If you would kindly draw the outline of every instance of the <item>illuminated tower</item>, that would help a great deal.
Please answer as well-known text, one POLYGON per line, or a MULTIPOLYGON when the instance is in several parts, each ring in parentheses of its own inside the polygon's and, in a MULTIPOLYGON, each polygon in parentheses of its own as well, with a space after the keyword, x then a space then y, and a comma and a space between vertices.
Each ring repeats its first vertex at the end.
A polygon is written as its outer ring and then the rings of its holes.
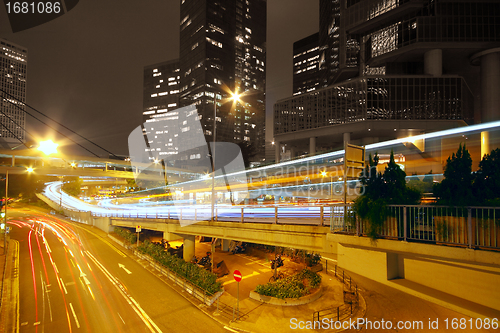
POLYGON ((25 141, 25 111, 26 93, 27 63, 27 49, 4 39, 0 39, 0 92, 2 97, 0 101, 0 120, 1 124, 0 133, 0 140, 2 144, 7 146, 17 144, 25 141))

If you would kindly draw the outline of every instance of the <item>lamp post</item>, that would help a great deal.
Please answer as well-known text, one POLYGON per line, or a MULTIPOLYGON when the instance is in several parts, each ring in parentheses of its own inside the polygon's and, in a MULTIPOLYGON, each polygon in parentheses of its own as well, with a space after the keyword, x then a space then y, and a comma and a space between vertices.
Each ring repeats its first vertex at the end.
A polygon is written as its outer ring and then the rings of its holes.
MULTIPOLYGON (((213 98, 214 105, 214 109, 213 132, 213 143, 211 151, 212 161, 212 185, 211 208, 211 221, 214 222, 215 218, 215 181, 215 156, 216 134, 216 123, 217 119, 216 115, 217 113, 217 109, 216 92, 214 92, 214 100, 213 98)), ((240 101, 240 95, 236 93, 232 93, 232 97, 229 99, 236 102, 240 101)))
MULTIPOLYGON (((333 200, 333 179, 331 173, 330 175, 330 191, 332 202, 333 200)), ((327 175, 328 174, 324 171, 322 171, 321 174, 323 177, 326 177, 327 175)))

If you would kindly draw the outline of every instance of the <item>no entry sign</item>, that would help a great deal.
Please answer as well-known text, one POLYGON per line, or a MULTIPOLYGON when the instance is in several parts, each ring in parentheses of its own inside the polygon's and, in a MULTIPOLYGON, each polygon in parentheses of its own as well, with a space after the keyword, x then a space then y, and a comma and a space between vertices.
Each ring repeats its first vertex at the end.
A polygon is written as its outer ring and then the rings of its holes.
POLYGON ((235 281, 240 282, 242 279, 242 275, 240 271, 239 270, 235 270, 233 274, 233 276, 235 280, 235 281))

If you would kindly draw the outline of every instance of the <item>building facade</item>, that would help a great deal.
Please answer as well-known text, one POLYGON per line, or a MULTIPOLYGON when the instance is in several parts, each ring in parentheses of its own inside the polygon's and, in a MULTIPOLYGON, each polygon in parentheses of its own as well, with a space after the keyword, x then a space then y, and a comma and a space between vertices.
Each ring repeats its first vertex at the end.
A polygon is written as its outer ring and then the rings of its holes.
POLYGON ((196 104, 207 142, 220 141, 239 143, 251 146, 255 154, 254 159, 259 159, 264 155, 265 59, 266 25, 266 0, 225 0, 216 2, 204 0, 191 0, 181 2, 180 43, 180 106, 196 104), (230 101, 232 93, 242 94, 240 103, 230 101))
POLYGON ((321 76, 319 73, 320 67, 319 33, 315 33, 298 41, 293 44, 293 66, 294 70, 293 79, 293 95, 297 95, 318 89, 323 86, 320 80, 321 76))
POLYGON ((500 32, 498 24, 500 17, 500 3, 495 1, 406 0, 320 0, 320 30, 319 35, 321 82, 326 88, 278 101, 274 107, 276 154, 277 160, 282 150, 291 150, 291 155, 314 154, 317 150, 328 150, 341 147, 347 141, 363 144, 479 122, 498 120, 500 116, 500 32))
POLYGON ((0 144, 6 148, 25 141, 25 128, 26 118, 25 111, 27 76, 27 49, 21 46, 4 39, 0 39, 0 93, 2 97, 0 101, 0 122, 1 126, 0 131, 0 144))

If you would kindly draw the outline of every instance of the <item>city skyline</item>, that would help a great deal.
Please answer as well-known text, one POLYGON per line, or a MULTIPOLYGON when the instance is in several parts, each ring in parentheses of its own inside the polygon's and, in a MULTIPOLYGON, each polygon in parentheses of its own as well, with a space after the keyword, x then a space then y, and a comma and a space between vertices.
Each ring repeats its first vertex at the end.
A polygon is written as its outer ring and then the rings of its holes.
MULTIPOLYGON (((116 154, 127 155, 126 139, 131 130, 142 121, 142 86, 144 66, 179 58, 179 31, 180 3, 174 0, 161 5, 153 1, 139 3, 124 2, 119 12, 110 4, 91 4, 81 3, 64 16, 40 26, 14 34, 6 24, 6 14, 0 10, 0 37, 26 46, 31 52, 28 82, 27 103, 75 131, 116 154)), ((318 4, 309 2, 306 7, 303 1, 288 2, 284 7, 284 1, 268 2, 267 93, 267 117, 272 116, 272 106, 275 101, 291 94, 292 78, 292 50, 293 42, 316 31, 318 23, 318 4)), ((41 136, 52 131, 28 119, 28 129, 41 136)), ((54 137, 65 146, 69 141, 59 137, 54 137)), ((106 153, 90 147, 102 156, 106 153)))

